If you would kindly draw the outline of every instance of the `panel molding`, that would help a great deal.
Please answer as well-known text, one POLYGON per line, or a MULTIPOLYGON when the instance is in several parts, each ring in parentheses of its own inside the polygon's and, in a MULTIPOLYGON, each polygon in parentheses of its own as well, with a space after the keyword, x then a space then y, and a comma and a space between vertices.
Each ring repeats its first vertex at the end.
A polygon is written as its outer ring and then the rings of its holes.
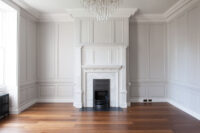
POLYGON ((104 47, 108 45, 109 46, 124 46, 122 45, 128 46, 129 42, 128 31, 129 23, 129 19, 127 18, 112 18, 105 22, 100 22, 96 20, 93 18, 90 19, 86 18, 77 18, 75 19, 76 33, 76 41, 75 45, 86 46, 104 46, 104 47), (117 26, 116 25, 117 23, 121 24, 117 26), (119 38, 121 38, 121 40, 116 40, 119 38), (118 34, 117 35, 115 31, 117 31, 118 34))
POLYGON ((183 87, 191 90, 196 92, 200 93, 200 92, 199 89, 200 91, 200 86, 192 84, 180 82, 181 81, 168 81, 168 86, 173 85, 183 87))
POLYGON ((49 99, 49 102, 65 102, 74 101, 70 99, 73 99, 73 91, 74 83, 72 82, 55 82, 56 81, 52 82, 50 81, 48 82, 42 82, 38 83, 38 98, 40 102, 43 101, 43 102, 47 102, 49 99), (65 93, 63 93, 63 91, 61 89, 65 90, 65 93), (40 95, 44 93, 45 93, 45 95, 40 95), (48 89, 48 93, 46 93, 47 91, 48 89), (44 91, 43 93, 41 92, 44 91))
POLYGON ((152 100, 156 102, 160 99, 166 99, 167 95, 167 89, 166 87, 167 83, 163 81, 142 81, 138 82, 132 82, 130 88, 130 100, 133 99, 140 99, 140 101, 144 99, 154 99, 152 100), (156 92, 158 93, 155 93, 156 92))

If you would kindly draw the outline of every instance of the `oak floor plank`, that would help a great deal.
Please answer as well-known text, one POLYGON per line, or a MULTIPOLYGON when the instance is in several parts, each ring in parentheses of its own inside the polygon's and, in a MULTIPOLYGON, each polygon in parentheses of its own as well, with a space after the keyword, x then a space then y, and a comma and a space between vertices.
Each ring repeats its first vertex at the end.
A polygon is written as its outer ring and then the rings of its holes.
POLYGON ((200 133, 200 121, 194 118, 180 110, 171 105, 167 103, 157 103, 147 104, 137 103, 128 108, 123 111, 119 112, 81 112, 77 109, 74 108, 72 104, 49 104, 43 103, 41 104, 36 104, 22 113, 18 115, 11 115, 7 118, 0 121, 0 133, 69 133, 132 133, 200 133))

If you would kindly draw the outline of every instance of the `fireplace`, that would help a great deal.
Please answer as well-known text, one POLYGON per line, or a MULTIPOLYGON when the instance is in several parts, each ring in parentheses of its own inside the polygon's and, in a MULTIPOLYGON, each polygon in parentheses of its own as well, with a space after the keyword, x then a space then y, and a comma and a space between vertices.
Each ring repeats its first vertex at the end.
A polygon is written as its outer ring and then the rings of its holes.
POLYGON ((96 109, 106 109, 110 108, 110 79, 94 79, 93 82, 93 107, 96 109))
POLYGON ((132 9, 120 10, 114 17, 105 22, 96 21, 93 17, 89 16, 85 13, 81 12, 80 14, 76 11, 67 11, 73 17, 75 21, 74 26, 75 31, 74 50, 74 80, 74 106, 77 108, 92 108, 92 109, 100 107, 120 108, 127 108, 127 105, 129 102, 128 92, 129 88, 129 68, 127 67, 129 54, 129 21, 130 17, 136 13, 137 9, 132 9), (105 89, 105 87, 101 88, 93 84, 98 84, 99 80, 93 81, 96 79, 110 79, 108 80, 104 80, 106 86, 111 85, 105 89))

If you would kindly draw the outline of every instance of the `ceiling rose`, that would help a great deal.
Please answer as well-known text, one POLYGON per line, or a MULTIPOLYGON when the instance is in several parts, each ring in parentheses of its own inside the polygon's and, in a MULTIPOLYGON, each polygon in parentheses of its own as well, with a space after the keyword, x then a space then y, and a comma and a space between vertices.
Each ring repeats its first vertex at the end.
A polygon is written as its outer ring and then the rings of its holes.
POLYGON ((112 16, 112 15, 119 7, 119 1, 121 0, 81 0, 84 7, 85 8, 91 13, 95 15, 97 19, 97 20, 102 21, 108 20, 108 18, 112 16))

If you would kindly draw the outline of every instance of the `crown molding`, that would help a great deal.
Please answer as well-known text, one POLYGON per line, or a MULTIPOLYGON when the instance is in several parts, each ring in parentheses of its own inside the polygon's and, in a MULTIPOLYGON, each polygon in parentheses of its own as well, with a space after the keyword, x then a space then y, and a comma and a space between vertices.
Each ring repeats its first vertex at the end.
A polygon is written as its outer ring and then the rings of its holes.
POLYGON ((169 9, 164 13, 164 16, 167 18, 174 14, 174 13, 188 3, 189 2, 193 0, 180 0, 169 9))
POLYGON ((4 2, 15 9, 15 10, 20 11, 20 8, 14 3, 10 0, 1 0, 4 2))
POLYGON ((162 14, 144 14, 136 15, 135 18, 132 18, 131 21, 138 22, 167 22, 171 20, 186 10, 195 5, 199 2, 200 2, 199 0, 180 0, 175 4, 168 10, 162 14))
MULTIPOLYGON (((95 16, 89 13, 86 9, 82 8, 78 9, 67 9, 66 11, 71 17, 76 18, 82 18, 95 17, 95 16)), ((121 8, 117 10, 112 16, 112 18, 120 17, 124 18, 128 18, 134 15, 135 15, 135 13, 139 10, 136 8, 121 8)))
POLYGON ((26 11, 31 15, 34 17, 36 18, 34 19, 38 19, 40 15, 40 12, 34 9, 24 2, 24 0, 12 0, 13 4, 14 3, 26 11))
MULTIPOLYGON (((81 18, 96 17, 94 16, 93 16, 83 8, 79 8, 81 9, 70 9, 66 10, 66 13, 56 13, 52 14, 54 13, 48 14, 42 14, 38 17, 38 21, 41 22, 61 22, 70 21, 74 21, 74 18, 81 18)), ((129 18, 129 17, 134 15, 137 11, 139 9, 133 8, 125 8, 127 9, 122 8, 120 9, 119 9, 116 13, 112 15, 112 18, 116 18, 118 17, 125 18, 129 18)))
POLYGON ((140 15, 136 15, 136 16, 131 18, 130 21, 131 22, 166 22, 166 18, 161 14, 142 14, 140 15))
POLYGON ((63 22, 70 21, 74 21, 74 20, 69 14, 65 13, 55 13, 53 14, 43 14, 39 16, 38 21, 41 22, 63 22))
POLYGON ((39 21, 38 20, 38 18, 37 18, 26 11, 27 10, 21 9, 20 12, 20 16, 24 17, 35 22, 39 21))
POLYGON ((195 5, 199 3, 200 3, 200 1, 198 0, 179 0, 176 4, 172 6, 169 10, 164 13, 163 15, 166 19, 167 22, 171 20, 188 9, 189 9, 195 5))
MULTIPOLYGON (((161 14, 141 14, 135 15, 138 10, 137 8, 120 8, 117 12, 113 14, 112 18, 118 17, 129 18, 130 16, 130 22, 167 22, 171 20, 189 8, 195 5, 199 2, 200 2, 199 0, 180 0, 175 4, 170 8, 170 9, 165 12, 161 14), (135 16, 133 17, 131 17, 131 16, 135 16)), ((34 9, 24 2, 24 0, 7 0, 12 2, 25 10, 37 20, 37 21, 42 22, 48 22, 48 21, 52 22, 57 21, 55 22, 64 21, 73 21, 75 17, 76 18, 81 18, 96 17, 88 13, 88 11, 83 8, 75 9, 67 9, 66 12, 62 13, 44 14, 42 14, 38 11, 34 9)))

